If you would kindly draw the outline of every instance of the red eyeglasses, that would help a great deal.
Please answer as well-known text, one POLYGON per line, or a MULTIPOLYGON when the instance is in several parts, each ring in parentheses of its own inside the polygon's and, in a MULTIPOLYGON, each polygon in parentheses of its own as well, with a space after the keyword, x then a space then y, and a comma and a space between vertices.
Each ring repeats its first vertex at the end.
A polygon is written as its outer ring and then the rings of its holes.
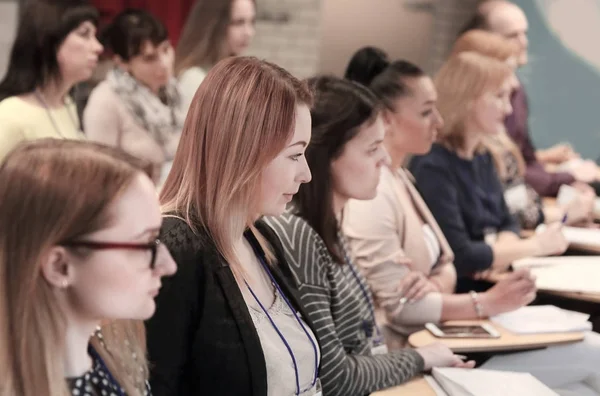
POLYGON ((80 247, 95 250, 109 250, 114 249, 137 250, 150 250, 151 254, 150 269, 154 269, 156 264, 156 259, 158 248, 162 243, 158 238, 149 243, 128 243, 108 242, 86 241, 72 241, 59 244, 66 247, 80 247))

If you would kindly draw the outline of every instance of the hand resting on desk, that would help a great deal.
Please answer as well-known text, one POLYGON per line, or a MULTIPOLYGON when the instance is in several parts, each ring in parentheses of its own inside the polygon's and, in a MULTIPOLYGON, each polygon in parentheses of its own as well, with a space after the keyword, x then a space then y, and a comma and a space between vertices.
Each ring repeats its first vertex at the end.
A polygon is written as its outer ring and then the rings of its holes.
POLYGON ((423 358, 425 363, 424 371, 428 371, 435 367, 446 367, 469 368, 474 368, 476 362, 472 361, 464 362, 464 356, 454 354, 448 347, 441 343, 432 343, 432 344, 415 349, 423 358))

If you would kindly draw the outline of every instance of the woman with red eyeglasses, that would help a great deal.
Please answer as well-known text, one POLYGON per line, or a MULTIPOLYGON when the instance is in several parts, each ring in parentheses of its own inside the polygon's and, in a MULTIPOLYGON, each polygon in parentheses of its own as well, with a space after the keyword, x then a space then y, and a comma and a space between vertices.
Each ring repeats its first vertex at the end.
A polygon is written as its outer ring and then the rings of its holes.
POLYGON ((0 168, 0 286, 0 329, 0 395, 38 396, 99 395, 140 396, 149 394, 143 320, 148 319, 155 311, 154 299, 161 285, 161 277, 173 274, 176 268, 173 259, 157 237, 162 223, 157 194, 146 172, 148 165, 116 149, 88 142, 49 139, 25 143, 9 154, 0 168))

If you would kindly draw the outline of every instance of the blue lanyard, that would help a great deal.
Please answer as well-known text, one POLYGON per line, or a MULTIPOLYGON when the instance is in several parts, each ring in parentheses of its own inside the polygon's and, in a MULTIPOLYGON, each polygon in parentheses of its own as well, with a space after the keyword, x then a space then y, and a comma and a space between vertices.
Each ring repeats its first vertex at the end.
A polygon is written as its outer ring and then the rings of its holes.
MULTIPOLYGON (((358 284, 366 301, 368 308, 372 318, 372 324, 376 332, 378 337, 382 337, 379 328, 376 323, 375 312, 367 291, 361 281, 357 273, 354 268, 348 255, 345 248, 342 246, 342 242, 340 240, 340 245, 344 254, 345 261, 351 272, 354 278, 358 284)), ((364 330, 368 337, 370 335, 366 324, 363 324, 364 330)))
POLYGON ((89 352, 102 368, 108 377, 108 380, 112 382, 118 389, 117 393, 118 392, 120 396, 126 396, 126 394, 123 389, 118 382, 113 376, 111 372, 108 369, 105 363, 97 351, 90 345, 88 349, 89 352))
POLYGON ((292 312, 297 321, 309 340, 314 351, 315 361, 315 371, 312 383, 310 387, 300 392, 299 375, 299 371, 297 365, 295 356, 290 346, 282 333, 277 326, 265 307, 263 305, 247 282, 245 281, 246 285, 250 292, 265 314, 287 349, 292 361, 294 367, 296 384, 296 396, 314 387, 318 377, 318 356, 317 347, 315 343, 297 314, 295 309, 290 303, 271 273, 262 256, 257 250, 252 242, 250 241, 254 251, 261 264, 279 293, 292 312))

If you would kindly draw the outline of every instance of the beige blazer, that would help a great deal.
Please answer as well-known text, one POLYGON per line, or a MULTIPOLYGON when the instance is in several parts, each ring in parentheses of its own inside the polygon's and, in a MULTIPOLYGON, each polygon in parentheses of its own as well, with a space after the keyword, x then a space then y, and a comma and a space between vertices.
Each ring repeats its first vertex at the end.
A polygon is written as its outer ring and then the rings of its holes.
POLYGON ((412 176, 404 169, 395 170, 385 167, 382 172, 376 198, 368 201, 350 200, 344 211, 343 230, 348 240, 354 260, 365 275, 376 301, 376 315, 378 323, 385 329, 389 347, 402 346, 407 335, 420 329, 426 322, 440 322, 442 307, 442 297, 440 293, 430 293, 421 300, 412 304, 400 304, 401 293, 398 289, 398 284, 405 275, 413 270, 420 271, 427 276, 434 274, 446 266, 453 266, 454 255, 446 239, 430 211, 411 181, 412 176), (429 225, 440 246, 440 256, 433 266, 423 230, 424 223, 429 225))

